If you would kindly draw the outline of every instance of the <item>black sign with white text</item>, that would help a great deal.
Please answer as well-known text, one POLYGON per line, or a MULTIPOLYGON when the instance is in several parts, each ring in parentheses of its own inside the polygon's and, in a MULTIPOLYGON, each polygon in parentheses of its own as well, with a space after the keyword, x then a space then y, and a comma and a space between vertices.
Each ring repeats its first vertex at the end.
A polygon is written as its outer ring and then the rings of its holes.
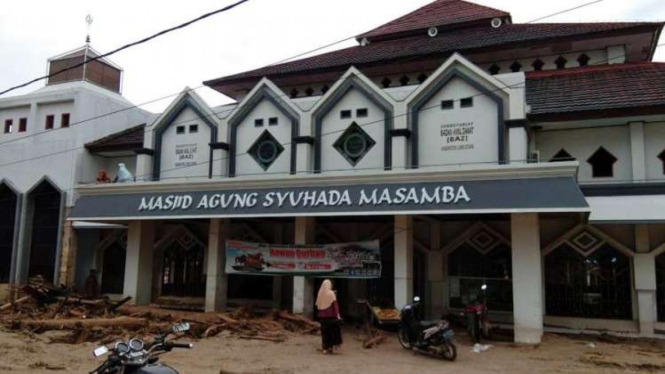
POLYGON ((354 185, 230 190, 82 196, 77 202, 69 219, 124 219, 148 217, 190 217, 194 218, 246 216, 280 216, 300 214, 323 215, 347 215, 392 213, 433 213, 487 211, 497 212, 530 211, 588 211, 588 205, 574 179, 569 177, 518 179, 457 182, 395 183, 376 185, 354 185))

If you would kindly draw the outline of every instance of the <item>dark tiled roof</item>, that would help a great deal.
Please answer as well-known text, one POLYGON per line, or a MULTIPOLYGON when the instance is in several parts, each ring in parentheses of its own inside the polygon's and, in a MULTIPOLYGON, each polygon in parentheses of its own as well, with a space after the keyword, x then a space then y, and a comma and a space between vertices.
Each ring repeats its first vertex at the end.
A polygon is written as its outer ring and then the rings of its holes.
POLYGON ((145 124, 139 125, 105 137, 89 143, 85 144, 85 146, 89 151, 93 152, 116 151, 131 150, 143 148, 145 124))
POLYGON ((434 26, 450 26, 485 20, 489 20, 493 18, 501 18, 510 17, 509 13, 499 10, 483 6, 460 0, 437 0, 404 16, 383 25, 364 34, 358 36, 358 39, 367 38, 371 40, 375 38, 383 38, 397 34, 407 33, 416 30, 427 29, 434 26))
POLYGON ((356 46, 299 60, 263 68, 204 82, 207 85, 211 86, 261 78, 265 76, 272 77, 296 73, 304 73, 319 70, 344 70, 352 65, 360 68, 365 64, 443 55, 457 51, 461 52, 483 48, 537 42, 568 37, 576 37, 614 31, 636 29, 642 30, 647 29, 656 31, 663 23, 562 23, 558 24, 511 24, 495 29, 490 26, 459 29, 440 34, 432 39, 426 35, 422 35, 373 43, 365 46, 356 46))
POLYGON ((605 111, 626 111, 632 109, 641 109, 655 108, 665 106, 665 63, 640 62, 634 63, 575 68, 571 69, 527 73, 527 102, 531 107, 530 117, 545 120, 549 118, 555 119, 560 115, 562 120, 575 115, 580 115, 593 112, 599 113, 605 111))

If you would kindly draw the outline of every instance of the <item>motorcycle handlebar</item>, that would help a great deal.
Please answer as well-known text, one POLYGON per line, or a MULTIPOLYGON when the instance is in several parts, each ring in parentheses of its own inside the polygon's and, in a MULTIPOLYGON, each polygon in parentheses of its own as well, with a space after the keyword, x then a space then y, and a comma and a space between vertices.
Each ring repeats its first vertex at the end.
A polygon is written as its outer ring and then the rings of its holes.
POLYGON ((168 345, 166 346, 173 348, 182 348, 189 349, 193 348, 193 344, 191 343, 184 343, 174 342, 170 342, 165 344, 168 345))

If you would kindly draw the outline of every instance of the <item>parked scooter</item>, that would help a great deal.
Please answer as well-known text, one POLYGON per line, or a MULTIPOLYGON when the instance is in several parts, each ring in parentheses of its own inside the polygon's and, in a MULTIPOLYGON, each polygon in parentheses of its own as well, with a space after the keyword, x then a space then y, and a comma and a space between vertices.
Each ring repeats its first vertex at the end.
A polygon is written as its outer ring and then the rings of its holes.
POLYGON ((470 339, 475 344, 480 342, 481 338, 488 340, 492 338, 492 327, 490 321, 489 322, 488 309, 486 303, 485 291, 487 290, 487 285, 483 284, 481 288, 483 295, 483 302, 477 299, 466 307, 463 314, 470 339))
POLYGON ((457 354, 456 347, 452 340, 454 334, 448 321, 421 321, 419 315, 420 297, 414 297, 414 303, 406 305, 401 311, 398 335, 399 342, 404 348, 433 355, 451 361, 455 361, 457 354))
POLYGON ((156 336, 152 342, 148 343, 136 338, 132 339, 127 342, 117 342, 111 350, 106 346, 100 346, 93 351, 94 357, 100 357, 110 352, 108 358, 98 367, 89 373, 92 374, 178 374, 178 371, 166 365, 158 364, 159 356, 164 353, 169 352, 174 348, 192 348, 194 344, 186 343, 181 343, 166 341, 166 338, 173 333, 188 331, 190 327, 188 323, 183 323, 174 326, 169 332, 156 336))

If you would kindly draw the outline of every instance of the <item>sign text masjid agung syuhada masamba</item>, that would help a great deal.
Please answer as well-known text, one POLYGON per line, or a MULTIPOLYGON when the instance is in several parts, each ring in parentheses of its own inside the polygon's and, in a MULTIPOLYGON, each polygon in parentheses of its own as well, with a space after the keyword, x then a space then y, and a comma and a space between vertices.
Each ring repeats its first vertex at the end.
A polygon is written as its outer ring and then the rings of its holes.
POLYGON ((178 194, 142 197, 137 211, 163 211, 186 210, 193 208, 197 210, 228 209, 244 209, 256 207, 270 208, 281 207, 301 208, 360 206, 405 205, 440 204, 457 204, 461 202, 471 202, 464 185, 454 187, 450 186, 416 187, 362 189, 355 191, 348 189, 303 190, 297 191, 284 190, 276 191, 216 193, 207 193, 202 195, 195 200, 190 194, 178 194))

